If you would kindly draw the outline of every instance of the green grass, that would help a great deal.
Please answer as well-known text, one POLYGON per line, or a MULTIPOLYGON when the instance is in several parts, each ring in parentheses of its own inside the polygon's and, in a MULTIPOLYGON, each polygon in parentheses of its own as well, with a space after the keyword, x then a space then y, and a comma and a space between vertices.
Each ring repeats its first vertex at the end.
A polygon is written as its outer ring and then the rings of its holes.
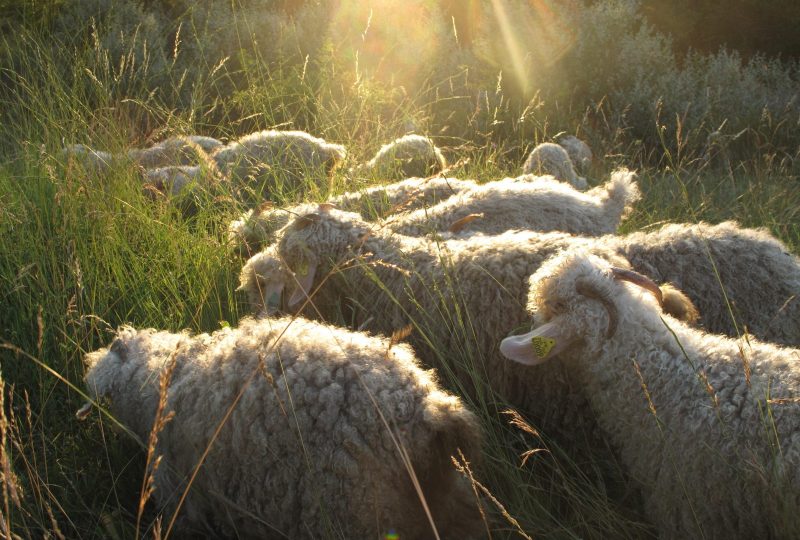
MULTIPOLYGON (((128 72, 104 60, 100 47, 88 48, 68 66, 42 36, 26 35, 13 65, 1 74, 12 83, 3 87, 0 181, 0 352, 5 400, 2 448, 2 521, 19 537, 133 538, 145 457, 142 447, 95 412, 84 422, 74 417, 84 398, 66 383, 82 387, 84 353, 107 344, 119 324, 174 330, 213 331, 248 314, 244 299, 234 292, 242 262, 225 244, 226 224, 245 208, 224 190, 200 197, 198 214, 188 219, 168 201, 154 203, 142 195, 137 177, 122 165, 106 176, 91 175, 58 157, 63 143, 82 142, 113 151, 187 131, 225 137, 267 127, 301 128, 348 147, 355 162, 369 157, 381 143, 396 137, 409 117, 444 146, 451 162, 464 159, 457 176, 487 180, 517 174, 527 149, 555 134, 555 124, 579 132, 588 126, 584 107, 551 108, 552 118, 534 106, 503 101, 493 111, 464 124, 456 112, 470 109, 470 95, 439 96, 434 89, 447 83, 434 77, 415 91, 357 78, 327 57, 309 59, 319 68, 307 72, 302 65, 264 70, 256 59, 240 64, 235 73, 211 66, 189 93, 190 99, 179 108, 149 88, 146 68, 128 72), (228 94, 219 92, 228 80, 244 78, 246 85, 228 94)), ((474 475, 530 536, 551 538, 647 538, 654 533, 635 509, 637 500, 615 462, 602 459, 590 448, 580 454, 562 452, 549 440, 512 426, 489 395, 469 401, 485 428, 485 458, 474 475), (522 464, 522 454, 532 448, 546 448, 522 464)), ((666 146, 647 149, 610 123, 593 131, 597 161, 590 176, 597 184, 618 164, 638 168, 644 197, 622 229, 627 233, 668 222, 736 220, 746 226, 768 228, 796 253, 800 252, 800 187, 793 163, 782 163, 769 152, 728 169, 702 166, 697 145, 675 155, 666 146)), ((452 313, 452 328, 464 336, 464 351, 451 351, 462 366, 480 366, 471 346, 469 314, 452 313)), ((486 497, 495 538, 519 538, 511 521, 486 497)), ((361 187, 348 182, 345 165, 334 177, 332 193, 361 187)), ((310 197, 322 201, 327 190, 309 186, 310 197)), ((457 388, 455 377, 445 371, 440 375, 450 388, 457 388)), ((145 515, 145 529, 153 526, 153 509, 145 515)), ((599 117, 603 104, 589 104, 599 117)), ((493 89, 497 80, 483 81, 493 89)))

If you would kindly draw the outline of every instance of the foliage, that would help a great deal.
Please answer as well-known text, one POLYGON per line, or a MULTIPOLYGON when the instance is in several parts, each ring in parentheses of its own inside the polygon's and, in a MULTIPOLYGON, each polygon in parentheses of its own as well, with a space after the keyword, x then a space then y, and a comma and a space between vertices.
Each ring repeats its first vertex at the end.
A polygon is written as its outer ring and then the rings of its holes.
POLYGON ((677 50, 683 52, 692 49, 711 54, 723 46, 737 51, 747 57, 757 53, 795 58, 800 57, 800 36, 796 33, 800 22, 800 4, 792 0, 774 0, 767 2, 760 0, 674 0, 667 2, 656 0, 642 0, 643 11, 649 19, 659 30, 672 36, 677 50))

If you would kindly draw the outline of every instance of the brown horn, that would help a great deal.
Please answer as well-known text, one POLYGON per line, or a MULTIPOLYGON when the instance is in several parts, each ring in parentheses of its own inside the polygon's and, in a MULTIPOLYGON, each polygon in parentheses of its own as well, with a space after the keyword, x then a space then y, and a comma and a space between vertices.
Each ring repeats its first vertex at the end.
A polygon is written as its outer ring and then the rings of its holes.
POLYGON ((608 313, 609 321, 606 333, 607 338, 613 337, 616 332, 618 324, 618 314, 616 306, 606 293, 602 293, 594 287, 588 279, 579 277, 576 281, 576 289, 578 293, 589 298, 594 299, 602 303, 608 313))
POLYGON ((658 302, 659 306, 663 308, 663 294, 660 288, 649 278, 637 272, 612 266, 611 271, 615 279, 623 281, 627 281, 637 285, 651 292, 658 302))
POLYGON ((453 222, 449 228, 449 232, 454 233, 454 234, 460 232, 466 225, 475 220, 484 217, 484 214, 480 213, 473 213, 475 214, 470 214, 453 222))
POLYGON ((301 230, 306 228, 311 225, 319 222, 321 218, 319 214, 315 213, 311 213, 304 215, 297 218, 294 223, 294 229, 301 230))

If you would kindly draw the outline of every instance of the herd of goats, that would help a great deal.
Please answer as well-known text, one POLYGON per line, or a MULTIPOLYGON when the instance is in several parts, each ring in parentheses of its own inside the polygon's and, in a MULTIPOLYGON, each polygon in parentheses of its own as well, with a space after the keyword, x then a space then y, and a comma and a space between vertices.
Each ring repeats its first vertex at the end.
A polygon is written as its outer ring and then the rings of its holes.
MULTIPOLYGON (((482 183, 451 177, 443 154, 427 137, 408 135, 383 146, 371 161, 351 167, 346 174, 397 181, 335 196, 326 201, 285 206, 257 202, 228 228, 229 242, 245 259, 239 285, 252 306, 253 316, 207 335, 121 327, 111 345, 86 355, 86 384, 93 401, 108 397, 113 415, 143 440, 158 429, 153 495, 162 512, 179 512, 179 524, 186 533, 238 538, 381 538, 390 533, 402 539, 491 537, 492 523, 463 470, 481 464, 482 428, 472 404, 510 405, 568 452, 602 451, 610 446, 641 495, 642 508, 659 538, 797 538, 800 534, 800 259, 766 230, 744 228, 733 222, 664 225, 657 229, 618 236, 617 227, 641 197, 635 173, 620 168, 604 182, 592 188, 584 177, 594 156, 586 143, 571 136, 533 148, 520 176, 482 183)), ((346 148, 298 131, 262 131, 227 144, 204 136, 174 137, 152 147, 114 154, 75 144, 64 149, 67 159, 95 175, 120 167, 134 167, 147 194, 168 199, 217 181, 250 188, 265 197, 277 177, 284 187, 325 180, 347 156, 346 148)))

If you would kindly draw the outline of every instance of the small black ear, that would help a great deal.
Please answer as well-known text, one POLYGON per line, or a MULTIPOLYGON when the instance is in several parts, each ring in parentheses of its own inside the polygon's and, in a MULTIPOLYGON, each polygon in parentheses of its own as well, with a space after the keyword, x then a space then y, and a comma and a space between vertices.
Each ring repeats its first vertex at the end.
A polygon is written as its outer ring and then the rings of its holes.
POLYGON ((294 229, 301 230, 306 228, 311 225, 319 222, 321 218, 319 214, 315 213, 310 213, 300 217, 295 220, 294 225, 294 229))

